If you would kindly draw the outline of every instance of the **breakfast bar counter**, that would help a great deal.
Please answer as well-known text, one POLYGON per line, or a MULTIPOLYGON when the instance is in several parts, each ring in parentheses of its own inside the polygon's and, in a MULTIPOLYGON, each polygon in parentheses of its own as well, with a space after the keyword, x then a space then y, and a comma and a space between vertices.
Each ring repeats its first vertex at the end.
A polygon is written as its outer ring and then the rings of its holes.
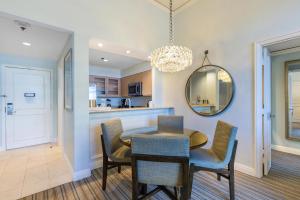
POLYGON ((96 108, 91 108, 89 117, 90 125, 89 123, 90 143, 90 162, 91 168, 96 168, 102 166, 102 155, 101 142, 100 135, 102 134, 101 127, 101 123, 114 118, 118 118, 121 119, 124 131, 132 129, 153 126, 157 126, 157 116, 162 115, 174 115, 174 108, 170 107, 159 107, 155 108, 143 107, 137 107, 135 108, 114 108, 110 109, 96 108))

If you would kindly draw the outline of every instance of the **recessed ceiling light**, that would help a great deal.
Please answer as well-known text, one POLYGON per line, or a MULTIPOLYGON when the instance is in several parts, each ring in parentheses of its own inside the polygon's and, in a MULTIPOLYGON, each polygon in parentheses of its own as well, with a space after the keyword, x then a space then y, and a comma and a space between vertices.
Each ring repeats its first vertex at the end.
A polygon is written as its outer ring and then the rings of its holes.
POLYGON ((151 59, 151 56, 148 56, 148 59, 151 59))
POLYGON ((130 50, 126 50, 126 53, 129 54, 132 52, 130 50))
POLYGON ((27 46, 31 46, 31 43, 27 42, 22 42, 23 45, 27 46))
POLYGON ((103 47, 103 44, 102 43, 98 43, 99 48, 100 47, 103 47))

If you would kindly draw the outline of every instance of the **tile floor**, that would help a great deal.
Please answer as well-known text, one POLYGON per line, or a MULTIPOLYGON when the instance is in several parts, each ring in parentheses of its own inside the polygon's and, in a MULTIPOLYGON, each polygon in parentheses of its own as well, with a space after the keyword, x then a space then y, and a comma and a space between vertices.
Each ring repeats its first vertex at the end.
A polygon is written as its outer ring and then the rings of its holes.
POLYGON ((66 161, 63 156, 62 150, 59 146, 47 144, 1 152, 0 153, 0 200, 12 200, 27 196, 31 194, 39 192, 71 181, 72 179, 71 172, 66 161))

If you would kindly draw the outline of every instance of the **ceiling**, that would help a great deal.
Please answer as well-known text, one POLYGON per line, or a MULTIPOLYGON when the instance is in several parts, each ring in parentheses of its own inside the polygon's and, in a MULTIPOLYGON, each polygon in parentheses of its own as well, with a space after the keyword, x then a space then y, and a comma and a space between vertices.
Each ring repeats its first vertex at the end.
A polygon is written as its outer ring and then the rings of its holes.
POLYGON ((145 60, 140 59, 118 54, 112 53, 94 49, 90 49, 89 52, 89 57, 90 65, 98 66, 101 67, 118 69, 123 70, 143 62, 145 62, 145 60), (109 61, 107 62, 105 62, 101 59, 103 58, 109 61))
POLYGON ((57 61, 69 37, 70 32, 64 31, 60 31, 39 25, 29 22, 31 26, 24 31, 21 31, 20 27, 14 22, 17 18, 9 16, 0 16, 1 37, 0 38, 0 53, 5 54, 35 58, 42 59, 53 60, 57 61), (23 42, 27 42, 31 44, 31 46, 26 46, 21 43, 23 42))
MULTIPOLYGON (((173 0, 173 11, 175 11, 181 8, 191 2, 193 1, 191 0, 173 0)), ((169 0, 152 0, 155 2, 168 9, 169 9, 169 0)))

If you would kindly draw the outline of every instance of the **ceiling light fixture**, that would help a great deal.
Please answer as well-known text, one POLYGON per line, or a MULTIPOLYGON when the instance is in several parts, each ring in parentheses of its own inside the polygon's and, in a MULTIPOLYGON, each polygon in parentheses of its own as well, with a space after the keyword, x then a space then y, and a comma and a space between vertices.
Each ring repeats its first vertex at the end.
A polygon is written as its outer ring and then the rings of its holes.
POLYGON ((126 54, 130 54, 132 52, 130 50, 126 50, 126 54))
POLYGON ((27 42, 23 42, 21 43, 25 46, 31 46, 31 43, 27 42))
POLYGON ((99 48, 100 47, 103 47, 103 44, 102 43, 98 43, 99 48))
POLYGON ((181 71, 190 66, 192 63, 193 56, 192 55, 192 50, 186 47, 174 45, 173 24, 173 4, 172 0, 170 0, 170 14, 169 19, 170 17, 169 30, 169 45, 159 48, 153 51, 151 55, 151 65, 156 67, 159 71, 166 72, 176 72, 181 71))

